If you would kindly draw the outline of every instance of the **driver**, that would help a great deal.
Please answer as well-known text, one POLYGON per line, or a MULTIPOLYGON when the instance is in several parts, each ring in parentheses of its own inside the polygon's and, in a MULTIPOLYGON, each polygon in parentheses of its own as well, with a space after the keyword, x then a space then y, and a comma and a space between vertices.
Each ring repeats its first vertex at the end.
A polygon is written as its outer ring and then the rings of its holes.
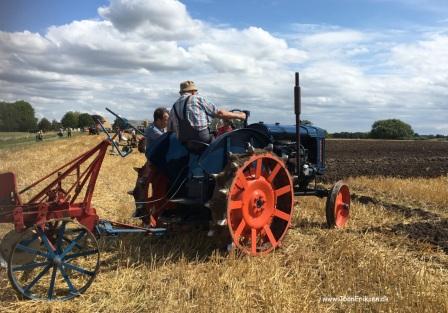
POLYGON ((213 103, 197 93, 197 89, 193 81, 185 81, 180 84, 180 96, 174 104, 171 110, 168 125, 168 129, 175 132, 180 142, 184 143, 190 140, 197 140, 206 143, 211 143, 213 136, 209 127, 213 118, 220 118, 225 120, 236 119, 245 120, 246 114, 242 112, 231 112, 217 108, 213 103))

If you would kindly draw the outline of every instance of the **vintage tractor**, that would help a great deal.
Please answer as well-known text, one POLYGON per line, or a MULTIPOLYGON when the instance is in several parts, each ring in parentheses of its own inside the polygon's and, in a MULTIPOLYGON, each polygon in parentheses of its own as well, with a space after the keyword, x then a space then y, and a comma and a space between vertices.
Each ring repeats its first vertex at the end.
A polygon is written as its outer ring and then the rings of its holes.
POLYGON ((275 124, 256 123, 248 125, 247 120, 249 114, 246 110, 246 121, 238 128, 223 132, 210 144, 197 141, 191 141, 181 144, 174 133, 166 133, 152 144, 146 153, 149 163, 139 170, 139 177, 133 193, 138 210, 145 212, 142 219, 153 227, 174 228, 179 225, 198 224, 209 230, 209 235, 223 239, 231 249, 232 246, 250 255, 261 255, 269 252, 279 246, 291 223, 296 197, 307 196, 327 197, 326 218, 329 227, 344 227, 349 217, 350 199, 349 187, 340 180, 329 190, 316 187, 316 177, 325 173, 325 131, 315 126, 300 126, 301 99, 298 73, 296 73, 296 82, 294 90, 296 125, 286 126, 275 124))
POLYGON ((210 145, 197 141, 180 143, 174 133, 163 134, 146 152, 148 164, 141 169, 137 187, 133 192, 137 207, 144 212, 142 218, 147 225, 141 227, 100 219, 91 201, 100 169, 108 148, 111 144, 123 158, 133 150, 122 151, 113 137, 102 127, 108 138, 83 154, 19 191, 14 173, 0 173, 0 223, 11 223, 15 227, 3 237, 0 246, 0 263, 6 262, 9 280, 16 291, 24 298, 43 300, 67 300, 85 292, 93 281, 99 269, 100 252, 97 237, 127 233, 143 233, 158 237, 169 231, 206 230, 209 235, 227 246, 251 255, 264 255, 280 245, 291 223, 296 197, 307 196, 327 197, 326 209, 327 223, 329 227, 344 227, 349 217, 350 197, 348 186, 340 180, 329 190, 318 188, 314 181, 325 172, 325 140, 323 130, 316 127, 300 125, 300 97, 299 76, 296 72, 295 100, 296 126, 259 123, 248 125, 247 121, 235 129, 220 130, 216 139, 210 145))

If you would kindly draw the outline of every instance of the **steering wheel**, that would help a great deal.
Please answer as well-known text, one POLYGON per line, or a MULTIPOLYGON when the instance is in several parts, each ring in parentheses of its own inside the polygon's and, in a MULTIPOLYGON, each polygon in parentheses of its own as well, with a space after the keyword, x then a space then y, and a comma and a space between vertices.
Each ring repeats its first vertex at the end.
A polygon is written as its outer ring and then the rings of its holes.
POLYGON ((250 111, 248 110, 233 109, 229 111, 232 112, 241 112, 245 113, 245 117, 246 116, 243 122, 244 129, 245 128, 246 128, 248 124, 248 119, 250 115, 250 111))

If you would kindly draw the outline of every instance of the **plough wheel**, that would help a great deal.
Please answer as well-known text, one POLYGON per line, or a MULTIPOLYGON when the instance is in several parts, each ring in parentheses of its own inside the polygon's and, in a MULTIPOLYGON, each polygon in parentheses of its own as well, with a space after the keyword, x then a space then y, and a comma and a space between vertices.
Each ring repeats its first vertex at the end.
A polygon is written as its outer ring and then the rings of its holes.
POLYGON ((343 228, 347 223, 349 219, 350 207, 350 192, 347 184, 342 181, 338 181, 331 190, 330 194, 327 199, 326 206, 326 214, 327 224, 329 228, 343 228))
POLYGON ((35 226, 25 231, 13 247, 8 262, 8 275, 11 283, 18 293, 26 299, 41 300, 65 300, 70 299, 86 291, 95 278, 99 268, 99 250, 95 236, 85 227, 69 219, 49 221, 42 226, 35 226))
POLYGON ((268 253, 279 246, 290 225, 293 207, 293 186, 291 178, 286 168, 281 160, 270 153, 262 153, 246 157, 239 161, 241 165, 236 171, 228 193, 227 204, 227 220, 231 236, 235 245, 244 252, 251 255, 260 255, 268 253))

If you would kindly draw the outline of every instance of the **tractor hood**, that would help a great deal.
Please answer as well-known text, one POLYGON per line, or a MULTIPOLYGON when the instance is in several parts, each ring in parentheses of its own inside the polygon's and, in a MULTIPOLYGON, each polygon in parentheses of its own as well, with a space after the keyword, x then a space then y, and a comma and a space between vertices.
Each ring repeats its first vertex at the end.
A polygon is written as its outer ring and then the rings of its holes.
MULTIPOLYGON (((296 125, 282 125, 278 123, 273 124, 257 123, 248 126, 248 128, 255 129, 261 131, 266 134, 269 138, 277 140, 290 140, 295 141, 296 131, 296 125)), ((325 130, 318 127, 307 125, 301 125, 300 128, 301 137, 325 138, 325 130)))

